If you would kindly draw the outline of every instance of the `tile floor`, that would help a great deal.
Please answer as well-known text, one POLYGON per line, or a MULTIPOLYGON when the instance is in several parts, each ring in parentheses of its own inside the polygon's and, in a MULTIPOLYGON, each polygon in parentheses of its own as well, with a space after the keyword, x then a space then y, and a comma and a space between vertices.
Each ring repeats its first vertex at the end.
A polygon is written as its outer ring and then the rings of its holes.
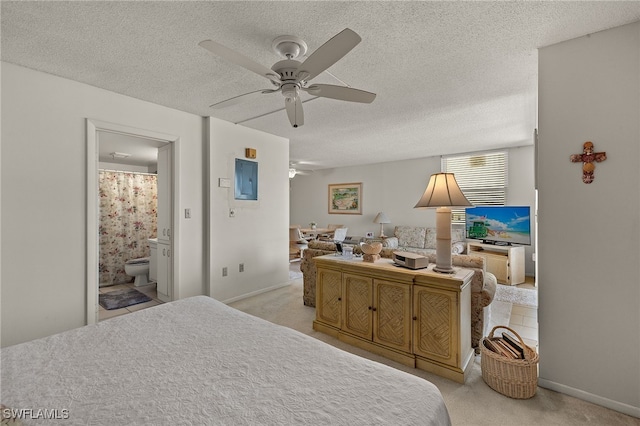
MULTIPOLYGON (((509 326, 519 334, 527 345, 537 350, 538 344, 538 323, 537 308, 533 308, 528 306, 514 304, 512 308, 509 326)), ((538 289, 535 285, 533 277, 526 277, 526 282, 517 286, 518 288, 533 289, 538 289)))
POLYGON ((118 316, 143 309, 163 303, 162 301, 157 298, 156 284, 154 283, 147 285, 148 286, 135 287, 133 283, 127 283, 110 286, 102 287, 99 288, 99 293, 106 293, 117 290, 134 288, 152 298, 151 301, 134 305, 124 308, 112 310, 106 310, 99 304, 99 321, 101 321, 118 316))

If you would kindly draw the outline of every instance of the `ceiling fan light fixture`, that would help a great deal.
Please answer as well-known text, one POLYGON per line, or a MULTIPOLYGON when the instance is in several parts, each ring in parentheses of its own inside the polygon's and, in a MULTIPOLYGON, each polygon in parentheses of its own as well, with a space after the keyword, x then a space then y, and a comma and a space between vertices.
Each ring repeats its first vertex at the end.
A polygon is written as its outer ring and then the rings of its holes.
POLYGON ((299 86, 296 84, 283 84, 281 89, 282 91, 283 96, 288 100, 295 100, 299 95, 299 86))
POLYGON ((127 158, 131 156, 132 155, 128 153, 118 152, 113 152, 109 154, 111 155, 113 159, 122 159, 127 158))

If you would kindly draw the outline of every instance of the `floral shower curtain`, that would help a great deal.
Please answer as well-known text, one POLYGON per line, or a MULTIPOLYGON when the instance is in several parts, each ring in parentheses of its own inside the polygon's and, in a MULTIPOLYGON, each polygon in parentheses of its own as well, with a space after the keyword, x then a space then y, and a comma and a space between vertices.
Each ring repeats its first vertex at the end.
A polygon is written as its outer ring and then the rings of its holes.
POLYGON ((129 282, 133 279, 125 273, 124 266, 126 261, 151 255, 147 239, 157 237, 157 176, 148 174, 125 172, 99 171, 99 180, 100 214, 99 238, 99 280, 100 286, 129 282))

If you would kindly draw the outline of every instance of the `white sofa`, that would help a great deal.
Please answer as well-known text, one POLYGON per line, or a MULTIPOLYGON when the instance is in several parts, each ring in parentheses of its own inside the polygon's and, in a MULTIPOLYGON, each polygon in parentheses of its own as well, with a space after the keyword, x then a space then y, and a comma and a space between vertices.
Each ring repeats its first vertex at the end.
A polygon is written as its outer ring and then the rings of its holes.
MULTIPOLYGON (((396 226, 394 232, 394 236, 386 238, 383 243, 384 248, 417 253, 423 255, 435 254, 436 250, 436 228, 411 226, 396 226)), ((463 254, 466 248, 465 239, 465 234, 463 229, 452 229, 451 237, 452 243, 452 254, 463 254)))

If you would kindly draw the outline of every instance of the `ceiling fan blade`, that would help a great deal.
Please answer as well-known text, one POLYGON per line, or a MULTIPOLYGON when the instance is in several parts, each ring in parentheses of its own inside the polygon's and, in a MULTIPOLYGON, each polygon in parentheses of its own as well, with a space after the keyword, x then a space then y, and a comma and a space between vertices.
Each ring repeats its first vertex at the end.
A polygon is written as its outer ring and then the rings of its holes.
POLYGON ((298 73, 303 76, 299 80, 310 80, 330 67, 349 52, 361 41, 361 37, 351 29, 347 28, 342 31, 326 42, 312 53, 303 63, 298 66, 298 73))
MULTIPOLYGON (((240 124, 260 118, 285 110, 287 108, 279 108, 279 109, 271 111, 255 116, 254 116, 234 122, 234 124, 240 124)), ((314 100, 319 99, 319 97, 314 97, 301 101, 303 104, 314 100)))
POLYGON ((211 40, 204 40, 199 43, 200 46, 208 50, 214 54, 221 57, 226 60, 264 77, 274 82, 279 84, 279 77, 270 69, 235 51, 225 46, 211 40))
POLYGON ((292 98, 285 99, 285 108, 287 112, 288 117, 293 127, 296 128, 302 126, 304 123, 304 116, 301 99, 298 97, 291 99, 292 98))
POLYGON ((371 103, 376 98, 376 94, 362 90, 343 86, 324 84, 315 84, 301 89, 315 96, 347 101, 365 103, 371 103))
POLYGON ((258 94, 263 94, 274 93, 279 91, 279 89, 273 89, 275 90, 267 89, 262 89, 246 93, 224 100, 215 103, 209 106, 211 108, 224 108, 258 97, 258 94))

